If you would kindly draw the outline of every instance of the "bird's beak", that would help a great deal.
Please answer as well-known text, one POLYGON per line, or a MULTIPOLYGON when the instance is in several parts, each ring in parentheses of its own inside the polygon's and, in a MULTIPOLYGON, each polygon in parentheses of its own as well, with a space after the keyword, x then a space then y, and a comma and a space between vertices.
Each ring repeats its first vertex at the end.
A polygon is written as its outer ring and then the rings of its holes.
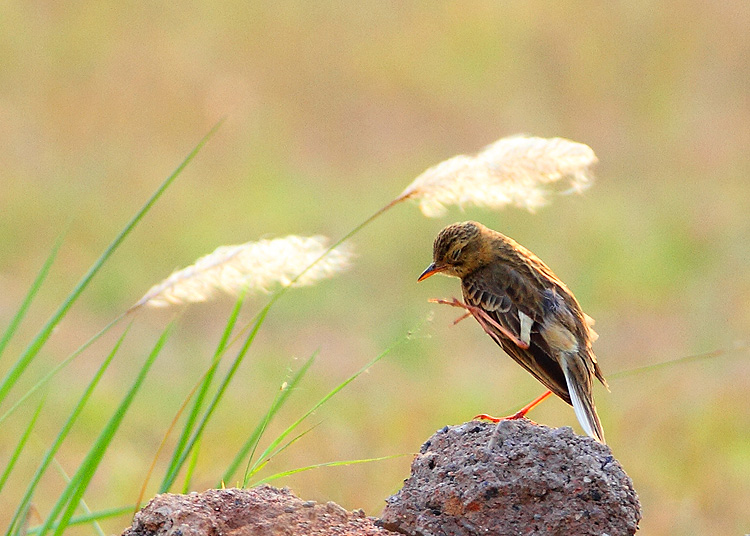
POLYGON ((441 272, 445 268, 437 266, 434 262, 429 265, 425 271, 418 277, 418 283, 429 277, 437 273, 441 272))

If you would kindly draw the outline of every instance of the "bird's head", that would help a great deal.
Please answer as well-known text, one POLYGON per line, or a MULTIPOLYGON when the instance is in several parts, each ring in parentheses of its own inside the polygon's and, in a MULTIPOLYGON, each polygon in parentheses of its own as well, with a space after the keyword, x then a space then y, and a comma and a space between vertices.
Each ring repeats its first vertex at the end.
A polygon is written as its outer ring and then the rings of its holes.
POLYGON ((438 234, 433 246, 433 262, 421 275, 417 281, 421 281, 437 273, 461 278, 479 268, 482 264, 483 248, 482 234, 485 229, 483 225, 472 221, 451 224, 438 234))

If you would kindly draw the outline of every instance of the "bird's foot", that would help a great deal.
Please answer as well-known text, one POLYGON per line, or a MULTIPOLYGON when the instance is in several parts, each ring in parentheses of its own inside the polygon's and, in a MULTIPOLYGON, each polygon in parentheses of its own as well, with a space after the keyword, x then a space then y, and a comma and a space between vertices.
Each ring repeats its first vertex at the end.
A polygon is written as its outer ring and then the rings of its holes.
POLYGON ((508 329, 501 325, 494 319, 482 308, 464 303, 455 298, 449 299, 432 298, 427 301, 431 303, 443 304, 465 309, 468 312, 454 321, 454 325, 471 315, 477 320, 482 327, 496 342, 502 346, 502 341, 498 335, 489 328, 493 327, 510 340, 521 349, 528 349, 530 345, 508 329))
POLYGON ((433 303, 449 305, 455 307, 466 309, 467 313, 456 319, 453 323, 455 325, 466 318, 467 318, 473 314, 472 309, 479 309, 466 304, 455 298, 450 299, 452 300, 437 298, 433 298, 428 300, 428 302, 433 303))
POLYGON ((508 420, 517 420, 525 418, 533 424, 538 424, 533 421, 530 421, 526 416, 527 413, 553 393, 549 390, 522 408, 514 414, 504 417, 499 418, 491 416, 487 414, 480 414, 475 416, 472 420, 486 420, 497 423, 508 420))
POLYGON ((537 422, 531 420, 526 417, 526 413, 520 411, 515 414, 500 418, 492 416, 488 414, 481 414, 474 416, 472 420, 484 420, 489 421, 493 423, 498 423, 502 421, 506 421, 515 420, 525 419, 536 426, 537 422))
POLYGON ((480 420, 489 421, 494 423, 498 423, 505 418, 500 418, 494 417, 488 414, 482 413, 484 414, 479 414, 475 416, 474 416, 472 420, 480 420))

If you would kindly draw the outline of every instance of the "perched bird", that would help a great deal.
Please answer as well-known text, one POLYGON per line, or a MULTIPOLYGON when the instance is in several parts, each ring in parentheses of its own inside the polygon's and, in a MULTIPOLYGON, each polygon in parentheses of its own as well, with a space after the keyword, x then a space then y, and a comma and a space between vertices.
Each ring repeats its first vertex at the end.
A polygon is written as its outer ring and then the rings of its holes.
POLYGON ((593 320, 584 313, 574 295, 536 255, 510 238, 479 223, 469 221, 449 225, 438 234, 433 247, 433 263, 418 277, 421 281, 437 273, 460 278, 465 303, 440 301, 466 308, 502 349, 552 392, 573 407, 578 420, 586 433, 603 444, 604 434, 593 400, 592 381, 594 377, 607 386, 591 346, 597 335, 592 328, 593 320))

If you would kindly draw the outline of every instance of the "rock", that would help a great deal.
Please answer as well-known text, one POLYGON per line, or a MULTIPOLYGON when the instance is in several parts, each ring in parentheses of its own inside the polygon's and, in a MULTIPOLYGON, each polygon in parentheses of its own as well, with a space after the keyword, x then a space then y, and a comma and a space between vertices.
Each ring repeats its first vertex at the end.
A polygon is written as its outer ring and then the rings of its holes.
POLYGON ((313 501, 302 501, 286 488, 280 490, 271 486, 264 485, 253 489, 238 489, 208 490, 203 493, 192 493, 187 495, 165 494, 157 496, 135 516, 132 526, 123 532, 123 536, 209 536, 227 534, 238 536, 348 535, 353 536, 394 536, 388 530, 376 526, 373 518, 365 517, 361 511, 350 513, 336 503, 318 504, 313 501))
POLYGON ((635 534, 641 516, 640 504, 631 482, 608 447, 586 437, 575 435, 570 428, 552 429, 523 420, 503 421, 498 425, 476 421, 442 429, 426 442, 412 464, 411 475, 397 494, 389 498, 379 526, 410 535, 458 536, 482 534, 503 535, 598 535, 621 536, 635 534))
POLYGON ((397 494, 389 498, 381 520, 367 517, 361 509, 350 512, 332 502, 303 501, 286 488, 280 490, 267 485, 251 489, 212 490, 186 495, 158 495, 138 514, 123 536, 211 536, 224 534, 234 536, 316 536, 321 535, 394 536, 393 531, 413 536, 528 535, 622 536, 635 534, 641 517, 640 505, 631 481, 607 447, 589 438, 575 435, 570 428, 553 429, 520 420, 502 422, 498 425, 481 422, 472 422, 442 429, 426 442, 412 464, 411 475, 397 494))

